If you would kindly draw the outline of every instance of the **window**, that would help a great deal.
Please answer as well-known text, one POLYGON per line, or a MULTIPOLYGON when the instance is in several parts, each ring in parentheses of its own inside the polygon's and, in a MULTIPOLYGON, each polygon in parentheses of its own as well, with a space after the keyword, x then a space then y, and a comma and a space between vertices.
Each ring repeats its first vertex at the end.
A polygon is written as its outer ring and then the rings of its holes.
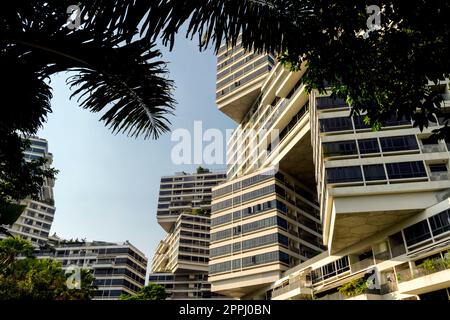
POLYGON ((376 138, 372 138, 370 139, 364 139, 358 140, 358 144, 360 153, 362 154, 379 153, 380 151, 378 143, 378 141, 376 138))
POLYGON ((439 144, 439 141, 437 139, 433 138, 429 137, 431 138, 425 138, 421 140, 422 144, 425 145, 432 145, 439 144))
POLYGON ((425 177, 427 176, 424 165, 422 161, 416 161, 414 162, 388 163, 386 165, 387 170, 389 179, 401 179, 419 177, 425 177))
POLYGON ((327 182, 330 183, 338 183, 353 182, 362 181, 362 174, 360 166, 353 166, 349 167, 327 168, 326 171, 327 182))
POLYGON ((279 234, 276 233, 272 234, 255 238, 243 241, 242 244, 242 250, 245 250, 257 247, 265 246, 266 245, 276 243, 278 240, 278 235, 279 234))
POLYGON ((424 220, 409 227, 404 229, 404 233, 406 241, 407 246, 411 246, 415 244, 423 241, 432 237, 426 220, 424 220))
POLYGON ((407 135, 409 136, 387 137, 380 138, 380 142, 383 152, 399 151, 410 150, 418 150, 418 146, 415 135, 407 135))
POLYGON ((220 263, 210 265, 209 269, 211 275, 212 274, 227 271, 231 269, 231 261, 228 261, 220 263))
POLYGON ((339 108, 343 108, 348 107, 344 99, 340 98, 323 97, 319 97, 317 98, 316 99, 317 105, 317 109, 322 109, 339 108))
POLYGON ((211 234, 211 241, 215 241, 220 240, 231 237, 231 229, 227 229, 225 230, 224 230, 214 233, 211 234))
POLYGON ((287 230, 288 226, 288 224, 286 220, 280 217, 277 217, 277 222, 278 226, 287 230))
POLYGON ((407 125, 411 125, 411 121, 404 118, 399 119, 395 116, 392 116, 390 119, 386 120, 382 123, 382 126, 386 127, 391 126, 407 125))
POLYGON ((286 254, 282 255, 280 251, 275 251, 273 252, 265 253, 249 257, 242 258, 242 267, 244 268, 250 266, 263 264, 272 262, 277 261, 281 261, 281 258, 286 259, 286 254))
POLYGON ((440 213, 429 218, 430 223, 432 232, 434 236, 441 234, 450 230, 450 215, 449 210, 447 210, 440 213))
POLYGON ((374 165, 364 165, 363 168, 365 179, 367 181, 381 180, 385 180, 386 178, 384 167, 382 164, 378 164, 374 165))
POLYGON ((330 142, 322 143, 323 150, 324 156, 333 156, 350 155, 357 154, 356 142, 354 141, 341 141, 337 142, 330 142))
POLYGON ((336 268, 338 273, 340 273, 349 270, 349 263, 348 256, 344 256, 344 257, 336 261, 336 268))
POLYGON ((322 267, 323 273, 323 279, 326 279, 335 275, 336 275, 336 272, 335 263, 333 262, 322 267))
POLYGON ((226 246, 217 247, 219 248, 214 248, 210 250, 210 256, 213 257, 227 254, 231 253, 231 250, 232 246, 230 245, 224 245, 226 246))
POLYGON ((236 259, 232 261, 232 268, 233 270, 240 269, 241 267, 241 259, 236 259))
POLYGON ((334 118, 320 119, 320 131, 323 132, 331 132, 338 131, 351 130, 353 129, 351 119, 348 117, 337 117, 339 118, 334 118))
POLYGON ((353 119, 355 127, 356 130, 361 129, 366 129, 371 127, 365 123, 364 120, 364 116, 354 116, 353 119))
POLYGON ((215 218, 211 219, 211 225, 214 226, 224 224, 230 222, 231 222, 232 218, 232 214, 228 214, 215 218))
POLYGON ((429 164, 430 172, 448 172, 446 164, 429 164))
POLYGON ((288 239, 289 238, 281 234, 278 234, 278 240, 279 244, 281 244, 287 247, 289 243, 288 239))

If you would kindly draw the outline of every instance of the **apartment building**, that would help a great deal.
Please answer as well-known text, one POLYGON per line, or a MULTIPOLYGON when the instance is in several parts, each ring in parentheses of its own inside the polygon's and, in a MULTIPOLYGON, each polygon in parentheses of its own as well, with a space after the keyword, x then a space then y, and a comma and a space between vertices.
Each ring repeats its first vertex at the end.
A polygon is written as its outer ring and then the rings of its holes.
POLYGON ((217 60, 216 102, 220 110, 225 113, 236 122, 240 122, 246 113, 246 106, 252 103, 258 95, 262 84, 275 63, 275 58, 271 55, 259 54, 245 51, 242 46, 239 39, 237 43, 234 47, 230 48, 224 45, 219 49, 217 60))
POLYGON ((161 178, 160 194, 158 204, 157 218, 158 222, 168 233, 165 239, 160 242, 153 257, 152 266, 152 272, 149 276, 149 281, 164 286, 171 299, 219 298, 217 294, 212 294, 208 278, 208 263, 209 257, 211 197, 212 193, 211 188, 217 185, 225 179, 225 173, 211 172, 206 169, 199 168, 195 174, 179 173, 173 176, 165 176, 161 178))
POLYGON ((225 173, 215 173, 203 168, 199 168, 198 172, 194 174, 190 174, 183 172, 176 173, 174 176, 165 176, 161 177, 160 189, 158 202, 157 215, 157 223, 168 233, 175 225, 180 214, 185 213, 191 213, 209 215, 210 211, 212 193, 211 188, 223 181, 225 177, 225 173))
MULTIPOLYGON (((50 179, 46 179, 40 191, 39 195, 35 198, 24 199, 21 203, 27 207, 14 224, 7 229, 12 235, 19 236, 30 241, 35 245, 44 245, 48 238, 56 209, 54 205, 54 197, 53 193, 54 181, 50 179)), ((47 159, 47 163, 43 166, 47 168, 52 165, 52 155, 48 150, 48 142, 44 139, 36 137, 28 137, 30 144, 29 149, 24 152, 24 157, 25 161, 31 161, 42 158, 47 159)))
MULTIPOLYGON (((424 299, 440 296, 446 297, 450 283, 447 252, 450 248, 450 220, 447 212, 450 193, 449 157, 450 145, 445 141, 436 141, 431 138, 432 130, 443 124, 442 119, 438 119, 422 132, 408 120, 395 117, 383 123, 380 131, 374 132, 366 125, 362 116, 350 117, 350 108, 344 101, 314 92, 307 92, 302 82, 304 68, 297 72, 290 72, 277 63, 270 71, 263 75, 258 90, 250 92, 248 101, 242 98, 247 93, 244 87, 238 95, 232 91, 221 99, 230 103, 237 102, 244 116, 239 119, 218 101, 219 109, 237 122, 238 126, 227 147, 227 185, 253 177, 258 172, 271 168, 311 195, 312 199, 308 204, 318 210, 318 214, 296 225, 298 230, 303 229, 318 217, 320 222, 321 244, 327 250, 307 260, 293 259, 293 263, 301 262, 298 266, 286 265, 276 273, 257 272, 263 268, 269 268, 273 262, 262 259, 260 264, 251 266, 241 276, 232 269, 216 275, 216 260, 212 257, 210 263, 210 279, 213 291, 240 298, 307 299, 315 298, 330 299, 345 298, 354 299, 348 287, 367 285, 366 277, 375 283, 366 289, 367 294, 356 298, 385 299, 424 299), (437 278, 433 282, 426 277, 437 278)), ((213 189, 213 220, 222 215, 222 211, 214 211, 215 205, 221 206, 223 200, 220 186, 213 189)), ((431 88, 439 91, 445 99, 445 107, 450 106, 447 81, 431 88)), ((270 253, 273 248, 253 249, 245 255, 258 255, 270 253)), ((296 201, 291 210, 303 212, 296 201)), ((245 195, 245 190, 233 193, 233 197, 245 195)), ((258 183, 252 183, 252 188, 258 188, 258 183)), ((212 234, 220 229, 212 228, 212 234)))
POLYGON ((90 270, 95 278, 94 283, 98 288, 93 300, 117 300, 123 294, 136 294, 145 284, 147 264, 147 259, 145 255, 133 245, 127 241, 123 243, 114 243, 99 241, 67 240, 61 239, 56 236, 51 236, 48 243, 47 249, 42 249, 38 251, 36 255, 40 258, 54 259, 62 263, 63 269, 73 271, 78 268, 90 270))

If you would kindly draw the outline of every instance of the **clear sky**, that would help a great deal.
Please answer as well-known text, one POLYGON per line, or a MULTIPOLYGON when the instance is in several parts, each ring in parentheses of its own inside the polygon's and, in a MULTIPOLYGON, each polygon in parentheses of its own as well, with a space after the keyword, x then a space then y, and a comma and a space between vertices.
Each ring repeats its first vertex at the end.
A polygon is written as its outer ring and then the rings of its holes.
MULTIPOLYGON (((52 79, 52 84, 54 97, 52 101, 53 111, 39 136, 48 140, 49 150, 54 156, 53 166, 60 171, 54 190, 55 194, 56 212, 51 232, 68 239, 73 238, 117 242, 128 240, 145 253, 150 262, 156 245, 166 235, 156 221, 156 213, 160 176, 172 174, 179 171, 193 172, 198 165, 174 165, 171 160, 171 149, 176 143, 171 141, 170 134, 166 134, 156 141, 130 138, 123 135, 114 135, 99 121, 100 115, 92 113, 79 107, 76 99, 69 100, 70 92, 65 83, 67 74, 60 74, 52 79)), ((163 47, 164 60, 169 62, 170 78, 174 80, 176 85, 174 96, 177 101, 176 115, 171 118, 173 129, 180 128, 192 130, 194 121, 203 121, 203 128, 233 129, 236 125, 218 110, 215 104, 215 75, 216 59, 212 52, 199 52, 196 42, 191 42, 179 36, 174 49, 171 53, 163 47)), ((224 166, 217 166, 212 169, 224 169, 224 166)))

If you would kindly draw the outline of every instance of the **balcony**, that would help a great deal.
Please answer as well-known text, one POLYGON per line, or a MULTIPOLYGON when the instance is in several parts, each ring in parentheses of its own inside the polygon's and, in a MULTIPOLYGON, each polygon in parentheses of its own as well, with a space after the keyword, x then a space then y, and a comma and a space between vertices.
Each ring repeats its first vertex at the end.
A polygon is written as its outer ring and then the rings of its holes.
POLYGON ((93 265, 93 268, 105 268, 114 267, 115 265, 115 261, 113 260, 109 260, 111 261, 97 261, 97 263, 93 265))
POLYGON ((303 279, 297 279, 284 286, 280 288, 275 289, 272 293, 272 300, 279 300, 298 299, 312 296, 311 282, 307 280, 302 278, 303 279))
POLYGON ((385 252, 381 252, 374 255, 375 261, 377 264, 387 260, 391 259, 391 255, 389 251, 383 251, 385 252))
POLYGON ((339 292, 322 297, 317 300, 382 300, 382 296, 376 293, 372 293, 371 291, 368 291, 364 293, 356 296, 347 296, 339 292))
POLYGON ((430 291, 438 290, 450 286, 450 259, 448 258, 432 259, 426 260, 420 265, 413 269, 406 269, 397 272, 398 291, 402 293, 413 294, 421 294, 430 291))
POLYGON ((446 172, 431 172, 430 176, 430 180, 433 181, 441 181, 450 180, 450 173, 446 172))
POLYGON ((421 146, 421 149, 423 153, 432 153, 443 152, 447 152, 447 151, 444 145, 440 144, 427 144, 421 146))
POLYGON ((369 258, 362 260, 350 265, 351 274, 368 268, 374 265, 374 260, 372 256, 371 258, 369 258))
POLYGON ((297 237, 299 237, 299 233, 298 232, 291 229, 289 229, 289 233, 297 237))

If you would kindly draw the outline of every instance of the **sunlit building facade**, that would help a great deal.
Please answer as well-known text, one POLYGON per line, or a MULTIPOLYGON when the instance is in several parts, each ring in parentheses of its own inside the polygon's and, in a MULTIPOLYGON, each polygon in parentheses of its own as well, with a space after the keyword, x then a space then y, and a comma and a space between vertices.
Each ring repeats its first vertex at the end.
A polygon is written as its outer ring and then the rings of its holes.
POLYGON ((215 172, 200 168, 195 174, 178 173, 173 176, 165 176, 161 178, 160 192, 158 203, 157 219, 159 224, 168 232, 166 237, 157 246, 152 262, 152 269, 148 281, 164 286, 169 295, 169 299, 193 299, 218 298, 217 294, 211 293, 211 287, 208 281, 208 270, 211 214, 211 204, 212 188, 225 180, 225 173, 215 172))
MULTIPOLYGON (((362 116, 349 117, 350 107, 343 101, 315 91, 308 92, 302 82, 305 66, 298 72, 290 72, 280 64, 275 64, 262 78, 258 90, 249 92, 249 99, 244 99, 245 89, 235 98, 233 92, 217 101, 220 110, 238 123, 238 127, 227 146, 227 182, 213 189, 213 207, 212 222, 242 207, 239 202, 249 192, 244 189, 234 189, 233 185, 253 177, 266 170, 274 170, 274 179, 279 185, 277 175, 297 187, 285 190, 302 190, 290 207, 302 221, 291 219, 278 208, 276 215, 294 226, 294 231, 311 230, 321 235, 288 239, 297 248, 301 245, 314 249, 321 248, 308 256, 297 255, 275 240, 270 246, 255 247, 245 253, 231 251, 231 266, 217 265, 221 259, 210 256, 210 279, 213 291, 233 297, 253 299, 426 299, 439 296, 448 298, 449 277, 450 219, 447 211, 450 205, 449 142, 431 139, 432 130, 443 124, 443 119, 437 119, 421 132, 409 120, 395 117, 383 123, 380 131, 374 132, 366 125, 362 116), (265 255, 279 250, 289 254, 289 263, 281 264, 279 256, 265 259, 265 255), (245 269, 233 269, 235 258, 243 260, 246 256, 253 257, 245 269), (364 287, 364 294, 357 296, 352 292, 345 291, 350 283, 364 287), (238 118, 229 109, 237 108, 242 116, 238 118), (317 214, 306 215, 305 206, 317 214), (314 222, 318 229, 308 228, 314 222)), ((450 100, 448 81, 430 87, 444 96, 445 110, 450 100)), ((249 191, 263 190, 268 182, 253 181, 248 184, 249 191)), ((271 197, 290 205, 273 190, 260 195, 262 200, 271 197)), ((255 220, 266 219, 265 215, 256 210, 255 220)), ((211 234, 224 231, 213 223, 211 234)), ((229 240, 230 244, 237 242, 233 230, 229 240)), ((277 225, 278 231, 283 234, 283 228, 277 225)), ((217 60, 221 61, 223 53, 219 53, 217 60)), ((212 240, 211 251, 217 245, 212 240)), ((239 226, 231 219, 232 227, 239 226)))
MULTIPOLYGON (((49 234, 56 210, 53 192, 54 181, 50 179, 45 179, 44 183, 37 197, 25 199, 20 203, 26 207, 24 211, 14 224, 7 228, 10 234, 21 237, 30 241, 37 246, 45 244, 48 239, 49 234)), ((48 150, 48 144, 47 140, 36 137, 28 137, 31 146, 24 152, 24 157, 25 161, 31 161, 42 158, 47 160, 43 168, 48 168, 52 165, 53 156, 48 150)))

